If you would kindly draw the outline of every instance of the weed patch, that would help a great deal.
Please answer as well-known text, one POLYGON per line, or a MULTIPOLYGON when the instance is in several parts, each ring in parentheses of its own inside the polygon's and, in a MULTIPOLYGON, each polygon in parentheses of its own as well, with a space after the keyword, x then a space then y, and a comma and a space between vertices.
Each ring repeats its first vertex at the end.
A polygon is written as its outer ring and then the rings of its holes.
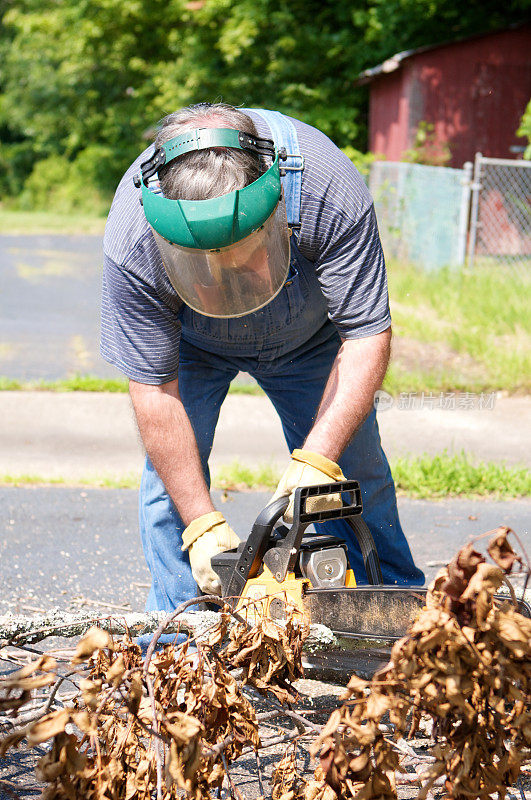
POLYGON ((408 457, 395 459, 391 465, 397 491, 408 496, 431 499, 440 497, 457 496, 467 497, 486 496, 493 498, 513 498, 530 495, 531 489, 531 473, 524 467, 511 467, 491 462, 472 462, 464 453, 452 455, 444 453, 434 456, 408 457))

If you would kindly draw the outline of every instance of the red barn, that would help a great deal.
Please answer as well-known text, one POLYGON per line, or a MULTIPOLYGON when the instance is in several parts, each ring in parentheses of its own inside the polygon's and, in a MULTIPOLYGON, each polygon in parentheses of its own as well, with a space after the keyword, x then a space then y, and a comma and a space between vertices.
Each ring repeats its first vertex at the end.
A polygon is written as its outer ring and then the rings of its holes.
POLYGON ((514 135, 531 94, 531 26, 527 24, 500 31, 476 36, 457 42, 402 52, 360 75, 356 85, 370 83, 369 130, 369 150, 384 154, 388 160, 399 161, 404 152, 414 146, 419 123, 424 122, 434 126, 434 138, 440 145, 449 147, 451 155, 449 166, 461 167, 465 161, 472 160, 478 151, 486 156, 500 158, 515 158, 521 153, 526 141, 514 135))

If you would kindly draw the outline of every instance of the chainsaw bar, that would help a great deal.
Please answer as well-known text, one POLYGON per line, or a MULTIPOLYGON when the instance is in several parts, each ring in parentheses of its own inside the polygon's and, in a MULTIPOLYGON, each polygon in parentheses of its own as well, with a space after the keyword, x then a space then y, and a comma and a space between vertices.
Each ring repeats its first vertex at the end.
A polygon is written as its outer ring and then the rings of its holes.
MULTIPOLYGON (((334 640, 326 643, 326 647, 319 649, 318 638, 313 649, 305 650, 302 655, 302 663, 306 677, 326 681, 345 683, 354 672, 363 679, 369 679, 389 661, 393 644, 406 635, 409 626, 425 603, 427 589, 423 587, 369 586, 358 586, 354 588, 339 588, 331 589, 315 588, 305 589, 302 600, 312 624, 325 626, 334 634, 334 640)), ((269 608, 270 617, 279 620, 285 620, 286 610, 283 602, 273 601, 269 608)), ((518 611, 527 618, 531 618, 531 607, 521 599, 518 603, 518 611)), ((495 595, 496 599, 501 602, 509 600, 508 595, 495 595)))
MULTIPOLYGON (((308 589, 304 599, 310 613, 312 624, 323 624, 335 634, 335 643, 321 652, 305 653, 303 657, 303 665, 307 676, 327 680, 344 680, 354 673, 363 678, 370 679, 377 670, 385 665, 389 660, 393 643, 404 636, 409 626, 418 612, 425 604, 427 589, 384 586, 359 586, 354 589, 308 589)), ((518 603, 518 612, 531 619, 531 607, 521 599, 518 603)), ((507 595, 496 595, 497 601, 509 600, 507 595)))
POLYGON ((424 604, 427 590, 423 588, 384 586, 359 586, 354 589, 343 588, 329 589, 309 588, 305 594, 304 601, 309 610, 312 623, 325 625, 337 635, 372 642, 379 641, 389 644, 402 637, 410 623, 424 604))

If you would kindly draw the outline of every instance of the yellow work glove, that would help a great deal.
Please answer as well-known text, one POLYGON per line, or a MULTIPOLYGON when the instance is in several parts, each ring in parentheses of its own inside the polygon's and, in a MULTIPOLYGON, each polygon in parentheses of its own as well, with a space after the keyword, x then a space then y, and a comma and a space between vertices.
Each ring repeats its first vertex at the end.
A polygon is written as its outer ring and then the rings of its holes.
POLYGON ((205 514, 196 519, 184 530, 182 550, 188 550, 193 577, 201 590, 207 594, 221 594, 221 586, 220 579, 211 567, 211 558, 221 553, 238 547, 240 539, 227 523, 221 512, 216 511, 205 514))
MULTIPOLYGON (((291 455, 292 461, 283 475, 273 496, 272 501, 284 496, 290 496, 290 503, 283 517, 286 522, 293 522, 293 493, 296 488, 323 484, 345 480, 342 470, 336 463, 321 455, 307 450, 295 449, 291 455)), ((307 499, 306 504, 306 511, 313 512, 335 509, 343 507, 340 493, 307 499)))

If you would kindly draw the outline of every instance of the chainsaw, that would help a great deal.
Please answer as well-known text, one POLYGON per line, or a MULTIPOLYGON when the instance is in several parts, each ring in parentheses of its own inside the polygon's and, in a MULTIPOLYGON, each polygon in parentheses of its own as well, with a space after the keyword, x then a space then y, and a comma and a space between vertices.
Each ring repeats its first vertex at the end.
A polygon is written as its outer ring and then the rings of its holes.
MULTIPOLYGON (((323 625, 333 633, 333 639, 325 650, 306 654, 304 664, 306 674, 328 679, 341 678, 355 671, 362 677, 369 677, 388 661, 393 643, 405 635, 407 628, 425 602, 426 587, 384 585, 376 544, 370 530, 362 518, 362 500, 359 482, 352 480, 298 488, 294 492, 293 521, 290 528, 280 521, 289 504, 289 497, 278 498, 260 512, 246 541, 241 542, 238 548, 220 554, 212 559, 212 566, 220 578, 222 595, 231 601, 235 609, 252 621, 257 615, 282 620, 289 613, 299 617, 303 622, 323 625), (349 564, 346 542, 335 536, 304 533, 310 524, 342 518, 351 528, 359 545, 367 578, 367 585, 357 585, 355 575, 349 564), (316 511, 316 498, 339 494, 343 499, 343 507, 316 511)), ((531 609, 521 600, 519 612, 531 618, 531 609)))

